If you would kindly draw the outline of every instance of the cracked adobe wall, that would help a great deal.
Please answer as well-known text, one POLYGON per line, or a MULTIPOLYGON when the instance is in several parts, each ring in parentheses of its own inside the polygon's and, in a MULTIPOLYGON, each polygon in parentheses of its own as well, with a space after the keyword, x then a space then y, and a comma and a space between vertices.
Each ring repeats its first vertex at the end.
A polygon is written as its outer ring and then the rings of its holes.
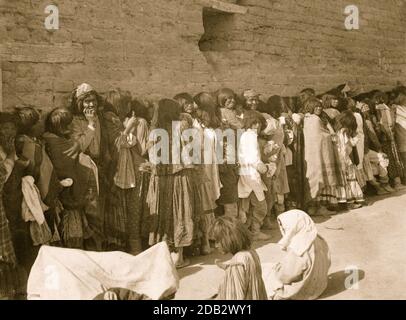
POLYGON ((344 7, 350 3, 340 0, 250 0, 228 1, 249 7, 246 15, 205 15, 202 19, 202 0, 22 0, 16 1, 0 0, 0 53, 3 83, 3 107, 9 108, 18 103, 32 103, 47 109, 66 104, 70 92, 79 82, 87 81, 103 92, 115 86, 131 91, 134 95, 151 98, 171 96, 181 91, 197 92, 216 89, 220 86, 229 86, 239 91, 248 87, 255 87, 265 95, 276 94, 292 95, 304 87, 311 86, 320 92, 347 80, 357 81, 367 89, 376 87, 387 88, 404 79, 406 68, 405 50, 406 10, 403 0, 358 0, 351 3, 359 5, 361 21, 359 31, 345 31, 344 26, 344 7), (60 13, 60 29, 52 32, 44 29, 44 8, 50 4, 58 5, 60 13))

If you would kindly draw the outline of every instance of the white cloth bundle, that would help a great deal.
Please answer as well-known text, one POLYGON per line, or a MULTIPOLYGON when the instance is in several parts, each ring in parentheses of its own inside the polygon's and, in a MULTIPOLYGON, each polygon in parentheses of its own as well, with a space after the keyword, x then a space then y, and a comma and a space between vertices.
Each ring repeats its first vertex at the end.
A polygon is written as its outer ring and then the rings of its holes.
POLYGON ((166 298, 176 293, 179 286, 179 278, 175 267, 172 261, 168 247, 164 241, 135 256, 121 252, 90 252, 81 250, 42 246, 29 276, 27 288, 28 300, 90 300, 112 288, 118 288, 127 289, 147 296, 154 300, 166 298))

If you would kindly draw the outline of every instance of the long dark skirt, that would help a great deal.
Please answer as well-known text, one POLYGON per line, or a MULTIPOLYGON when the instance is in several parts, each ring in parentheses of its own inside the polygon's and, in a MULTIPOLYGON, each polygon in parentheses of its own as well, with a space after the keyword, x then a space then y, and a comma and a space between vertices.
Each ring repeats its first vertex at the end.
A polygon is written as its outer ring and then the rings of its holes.
POLYGON ((389 139, 382 143, 382 149, 385 154, 387 154, 389 160, 388 173, 389 178, 393 179, 398 177, 403 179, 404 175, 404 167, 399 154, 395 141, 389 141, 389 139))
POLYGON ((171 249, 190 246, 193 242, 195 230, 196 216, 201 210, 201 203, 198 185, 195 179, 195 174, 194 169, 185 169, 174 174, 160 175, 152 175, 149 187, 148 196, 148 203, 150 207, 151 221, 151 225, 149 243, 151 245, 161 241, 166 241, 171 249))

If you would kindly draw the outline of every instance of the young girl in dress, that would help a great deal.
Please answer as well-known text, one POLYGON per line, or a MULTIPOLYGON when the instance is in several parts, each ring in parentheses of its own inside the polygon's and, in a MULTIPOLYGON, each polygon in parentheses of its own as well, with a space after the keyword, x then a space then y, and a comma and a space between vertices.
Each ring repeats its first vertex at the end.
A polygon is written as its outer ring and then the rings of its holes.
POLYGON ((254 240, 265 241, 271 238, 260 230, 267 214, 267 204, 265 196, 267 188, 260 176, 268 172, 269 168, 262 162, 260 149, 258 141, 258 135, 263 124, 262 116, 259 112, 252 110, 247 110, 244 115, 244 128, 247 130, 241 135, 238 150, 238 159, 240 165, 238 187, 238 192, 240 200, 239 213, 241 217, 247 217, 246 222, 252 233, 254 240))
MULTIPOLYGON (((267 195, 268 215, 268 225, 271 211, 274 210, 277 215, 285 211, 285 196, 290 192, 285 160, 286 150, 284 143, 285 141, 285 132, 279 118, 280 114, 279 112, 275 112, 275 104, 264 104, 257 109, 264 115, 265 127, 261 134, 261 138, 259 141, 264 162, 275 166, 275 174, 268 174, 268 176, 263 179, 268 189, 267 195)), ((286 121, 284 117, 282 121, 286 121)))
MULTIPOLYGON (((219 165, 219 173, 222 186, 220 192, 220 197, 218 200, 218 204, 223 206, 225 215, 234 217, 238 217, 238 191, 237 187, 238 181, 238 163, 236 157, 237 144, 237 139, 229 141, 223 138, 223 153, 225 161, 224 163, 219 165)), ((236 138, 238 129, 242 129, 243 125, 241 116, 242 114, 242 106, 238 105, 236 96, 232 89, 224 88, 217 91, 217 105, 221 113, 222 129, 225 131, 234 130, 230 133, 236 138)))
POLYGON ((262 276, 262 270, 259 257, 255 250, 251 248, 251 240, 249 232, 245 226, 235 218, 229 217, 220 217, 214 223, 212 232, 219 248, 224 254, 232 254, 233 258, 224 263, 215 262, 219 267, 225 271, 224 277, 219 287, 216 299, 221 300, 267 300, 267 296, 262 276))
POLYGON ((360 208, 364 203, 364 197, 363 192, 358 182, 356 174, 357 167, 356 166, 351 158, 351 155, 358 141, 357 132, 357 121, 352 111, 346 110, 337 118, 336 129, 337 146, 341 169, 344 174, 345 181, 344 186, 339 188, 341 194, 344 195, 347 203, 351 209, 360 208))

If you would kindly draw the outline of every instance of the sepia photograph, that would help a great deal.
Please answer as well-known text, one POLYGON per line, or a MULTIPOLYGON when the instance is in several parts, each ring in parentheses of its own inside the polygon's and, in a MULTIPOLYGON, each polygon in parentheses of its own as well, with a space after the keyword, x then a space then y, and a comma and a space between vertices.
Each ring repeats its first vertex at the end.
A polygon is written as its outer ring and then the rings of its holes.
POLYGON ((253 315, 256 300, 406 300, 406 57, 406 0, 0 0, 0 300, 159 300, 147 311, 153 316, 197 317, 201 315, 253 315))

